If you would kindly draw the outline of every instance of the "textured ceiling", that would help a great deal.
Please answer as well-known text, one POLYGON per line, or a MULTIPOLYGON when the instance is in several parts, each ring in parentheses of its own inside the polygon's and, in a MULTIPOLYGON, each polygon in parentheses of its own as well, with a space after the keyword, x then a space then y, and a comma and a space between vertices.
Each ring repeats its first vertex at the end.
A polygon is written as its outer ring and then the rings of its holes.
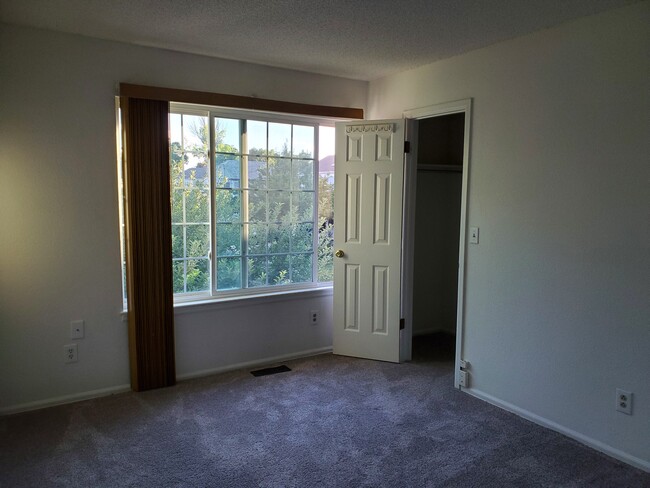
POLYGON ((398 71, 415 67, 595 13, 636 2, 632 0, 378 0, 371 1, 355 0, 92 0, 0 0, 0 22, 38 27, 142 45, 365 80, 370 80, 398 71))

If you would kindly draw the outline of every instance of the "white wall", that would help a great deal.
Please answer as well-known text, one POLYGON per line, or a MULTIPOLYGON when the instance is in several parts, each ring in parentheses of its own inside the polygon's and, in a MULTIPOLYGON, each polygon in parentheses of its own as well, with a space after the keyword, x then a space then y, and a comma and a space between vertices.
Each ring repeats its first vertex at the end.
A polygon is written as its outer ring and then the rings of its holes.
POLYGON ((650 166, 648 156, 650 152, 650 3, 644 2, 371 82, 368 109, 370 118, 400 117, 404 110, 470 97, 474 99, 469 180, 468 226, 480 226, 480 245, 467 247, 464 357, 471 362, 473 392, 551 424, 650 470, 650 166), (634 416, 627 416, 614 411, 616 387, 634 391, 634 416))
MULTIPOLYGON (((0 24, 0 281, 0 411, 10 411, 22 405, 124 386, 129 382, 126 323, 121 321, 120 258, 119 254, 114 101, 119 81, 325 105, 365 107, 367 83, 135 46, 0 24), (86 337, 79 343, 79 363, 64 365, 62 345, 70 343, 68 324, 73 318, 86 320, 86 337)), ((250 302, 178 312, 176 328, 178 375, 186 376, 231 365, 331 346, 331 294, 316 293, 300 299, 250 302), (308 326, 308 312, 317 307, 322 314, 319 327, 308 326)))

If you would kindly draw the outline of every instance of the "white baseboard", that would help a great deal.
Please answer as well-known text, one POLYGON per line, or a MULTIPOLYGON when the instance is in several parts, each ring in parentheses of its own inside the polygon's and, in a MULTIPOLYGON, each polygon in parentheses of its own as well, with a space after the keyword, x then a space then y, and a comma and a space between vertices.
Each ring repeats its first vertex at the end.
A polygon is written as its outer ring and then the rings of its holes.
POLYGON ((650 472, 650 462, 639 458, 568 428, 521 408, 492 396, 474 388, 470 388, 461 390, 477 398, 522 417, 544 427, 551 429, 603 453, 647 472, 650 472))
MULTIPOLYGON (((0 408, 0 416, 35 410, 95 398, 112 395, 113 394, 127 392, 131 390, 130 385, 126 384, 67 395, 56 397, 0 408)), ((234 370, 241 369, 273 363, 328 353, 332 351, 332 347, 329 346, 320 348, 307 350, 289 354, 264 358, 251 361, 227 365, 215 368, 198 371, 181 375, 177 375, 177 380, 185 380, 234 370)))
POLYGON ((66 404, 110 395, 114 394, 127 392, 131 390, 130 385, 126 384, 83 392, 55 397, 37 401, 24 403, 6 407, 0 408, 0 415, 6 415, 35 410, 58 405, 66 404))
POLYGON ((230 371, 265 365, 273 363, 323 354, 332 352, 332 346, 329 346, 320 348, 307 350, 283 355, 275 356, 244 362, 226 365, 215 368, 207 369, 181 375, 177 375, 177 379, 181 381, 230 371))

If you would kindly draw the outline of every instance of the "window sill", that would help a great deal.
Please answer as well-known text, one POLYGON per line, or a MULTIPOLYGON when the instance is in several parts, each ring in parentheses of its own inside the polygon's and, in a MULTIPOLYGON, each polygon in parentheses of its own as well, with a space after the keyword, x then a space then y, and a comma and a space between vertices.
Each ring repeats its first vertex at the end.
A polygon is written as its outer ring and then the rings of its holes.
MULTIPOLYGON (((333 288, 332 283, 320 286, 306 289, 277 291, 264 293, 240 296, 220 297, 211 297, 189 301, 180 302, 174 303, 174 315, 180 315, 203 312, 213 310, 220 310, 245 306, 250 306, 292 300, 314 298, 329 296, 333 295, 333 288)), ((121 313, 122 321, 127 321, 128 315, 128 311, 124 309, 121 313)))

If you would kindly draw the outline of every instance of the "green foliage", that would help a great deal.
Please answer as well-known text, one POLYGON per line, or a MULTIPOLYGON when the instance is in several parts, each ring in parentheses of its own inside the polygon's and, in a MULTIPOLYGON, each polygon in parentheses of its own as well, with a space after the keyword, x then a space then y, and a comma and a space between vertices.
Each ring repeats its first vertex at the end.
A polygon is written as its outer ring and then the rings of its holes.
POLYGON ((319 228, 317 253, 318 267, 318 281, 323 282, 333 281, 333 252, 334 230, 334 210, 333 206, 334 190, 334 185, 328 182, 327 177, 319 176, 318 220, 319 228))
POLYGON ((317 257, 318 261, 318 281, 323 282, 333 281, 333 224, 326 222, 323 226, 319 228, 317 257))

